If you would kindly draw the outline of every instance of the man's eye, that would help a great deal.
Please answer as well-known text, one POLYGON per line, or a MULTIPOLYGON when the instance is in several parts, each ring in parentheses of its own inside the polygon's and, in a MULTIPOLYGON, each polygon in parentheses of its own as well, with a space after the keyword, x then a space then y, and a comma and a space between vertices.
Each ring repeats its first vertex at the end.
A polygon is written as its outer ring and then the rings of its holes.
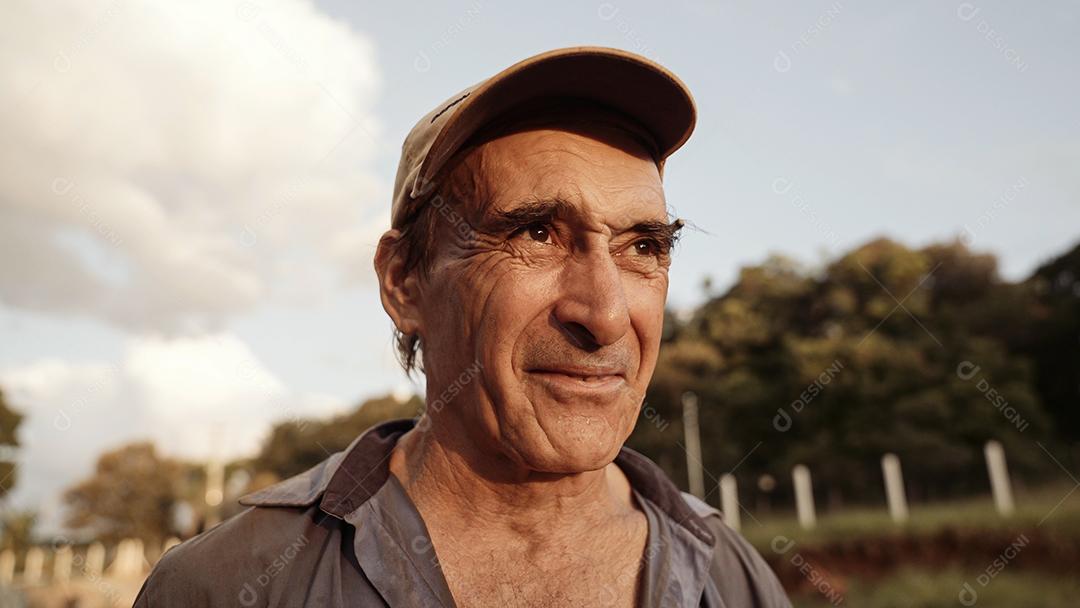
POLYGON ((632 246, 635 252, 639 255, 652 256, 656 256, 662 253, 663 249, 660 243, 653 239, 642 239, 635 242, 632 246))
POLYGON ((527 235, 531 240, 542 243, 548 243, 551 239, 551 235, 550 228, 543 224, 530 224, 522 229, 521 232, 527 235))

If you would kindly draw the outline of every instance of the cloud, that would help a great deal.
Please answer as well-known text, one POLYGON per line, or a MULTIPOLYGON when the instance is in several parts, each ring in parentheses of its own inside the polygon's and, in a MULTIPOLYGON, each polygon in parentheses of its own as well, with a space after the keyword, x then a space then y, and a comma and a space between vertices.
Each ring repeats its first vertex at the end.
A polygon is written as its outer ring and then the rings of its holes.
POLYGON ((268 300, 301 301, 368 278, 372 247, 382 226, 388 225, 388 196, 371 169, 380 127, 371 115, 380 80, 370 42, 302 0, 220 1, 112 1, 66 0, 58 2, 6 2, 0 5, 0 75, 6 83, 0 117, 0 300, 11 306, 64 315, 87 315, 127 329, 171 331, 221 327, 226 319, 268 300))
POLYGON ((344 410, 347 404, 327 395, 293 393, 257 359, 245 343, 230 333, 179 338, 143 337, 130 340, 120 361, 69 362, 56 359, 44 359, 0 370, 0 380, 8 404, 27 416, 20 428, 19 476, 12 499, 15 504, 43 509, 46 526, 59 524, 60 493, 91 472, 100 453, 135 440, 151 440, 168 455, 197 460, 215 456, 230 459, 254 454, 273 422, 298 417, 327 416, 344 410))

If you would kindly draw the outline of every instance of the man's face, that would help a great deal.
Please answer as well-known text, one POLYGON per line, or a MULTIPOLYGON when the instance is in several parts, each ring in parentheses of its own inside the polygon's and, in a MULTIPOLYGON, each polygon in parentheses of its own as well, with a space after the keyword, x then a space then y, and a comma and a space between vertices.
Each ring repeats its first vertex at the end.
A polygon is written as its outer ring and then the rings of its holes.
POLYGON ((565 473, 599 469, 611 461, 631 432, 657 357, 662 327, 674 226, 668 222, 661 181, 654 161, 631 137, 608 128, 583 133, 547 128, 508 134, 472 150, 465 162, 482 181, 491 204, 466 203, 454 213, 439 209, 431 270, 420 283, 419 315, 430 401, 457 393, 442 412, 433 412, 443 429, 458 433, 482 451, 499 453, 532 471, 565 473))

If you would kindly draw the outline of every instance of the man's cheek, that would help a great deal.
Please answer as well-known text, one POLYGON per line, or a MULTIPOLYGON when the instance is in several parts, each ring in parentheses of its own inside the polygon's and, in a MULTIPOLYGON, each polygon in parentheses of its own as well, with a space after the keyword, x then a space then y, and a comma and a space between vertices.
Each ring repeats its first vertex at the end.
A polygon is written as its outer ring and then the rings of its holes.
POLYGON ((558 273, 550 270, 531 268, 515 268, 499 275, 493 282, 488 309, 500 315, 508 315, 511 325, 525 324, 542 311, 550 307, 558 297, 559 291, 558 273))
POLYGON ((538 342, 550 342, 550 334, 553 330, 547 320, 547 311, 551 308, 555 286, 554 282, 542 277, 523 277, 519 275, 506 275, 496 283, 489 294, 477 326, 481 336, 481 347, 488 364, 506 369, 507 373, 516 375, 515 366, 518 362, 515 357, 530 345, 538 342))
POLYGON ((650 347, 654 349, 658 348, 663 330, 665 305, 666 301, 666 285, 662 290, 659 285, 649 284, 628 292, 628 305, 633 327, 643 350, 647 352, 650 347))

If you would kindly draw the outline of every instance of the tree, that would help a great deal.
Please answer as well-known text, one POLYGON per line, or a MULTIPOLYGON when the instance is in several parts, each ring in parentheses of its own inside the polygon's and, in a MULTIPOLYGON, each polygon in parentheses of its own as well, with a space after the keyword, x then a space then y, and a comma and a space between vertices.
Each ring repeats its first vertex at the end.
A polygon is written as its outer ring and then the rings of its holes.
MULTIPOLYGON (((19 446, 17 431, 23 419, 22 415, 9 407, 1 390, 0 393, 0 450, 11 452, 19 446)), ((13 458, 0 460, 0 500, 15 486, 17 478, 15 462, 13 458)))
POLYGON ((34 545, 34 530, 37 520, 37 513, 30 510, 9 511, 0 516, 0 526, 3 530, 2 540, 0 540, 0 550, 6 550, 10 549, 18 553, 22 552, 34 545))
POLYGON ((151 442, 140 442, 130 444, 104 454, 98 459, 93 476, 74 486, 65 493, 65 501, 68 507, 67 525, 77 529, 82 529, 107 542, 114 542, 127 537, 139 538, 148 543, 158 543, 176 533, 172 524, 173 507, 178 500, 184 467, 178 462, 160 456, 151 442))
MULTIPOLYGON (((782 481, 779 492, 790 492, 789 473, 795 463, 811 465, 817 488, 830 500, 881 501, 880 456, 889 451, 901 456, 913 499, 986 491, 982 446, 991 437, 1005 443, 1013 473, 1032 480, 1049 472, 1046 458, 1036 450, 1034 439, 1053 441, 1053 427, 1034 387, 1031 359, 1013 352, 1012 341, 1026 332, 1032 299, 1029 287, 1000 281, 994 256, 975 254, 957 241, 914 250, 887 239, 876 239, 838 257, 817 273, 781 256, 771 256, 761 265, 744 268, 729 291, 704 303, 686 323, 668 314, 659 364, 645 401, 655 416, 670 421, 681 418, 681 393, 692 389, 699 397, 704 464, 715 476, 738 465, 740 477, 768 474, 782 481), (966 362, 978 373, 969 377, 957 369, 966 362)), ((686 478, 679 424, 659 425, 640 421, 629 443, 659 461, 677 480, 686 478)))
POLYGON ((1032 291, 1034 301, 1030 309, 1031 330, 1013 339, 1019 351, 1032 357, 1035 364, 1036 390, 1053 418, 1063 440, 1074 443, 1080 442, 1080 243, 1071 250, 1037 269, 1024 285, 1032 291))

